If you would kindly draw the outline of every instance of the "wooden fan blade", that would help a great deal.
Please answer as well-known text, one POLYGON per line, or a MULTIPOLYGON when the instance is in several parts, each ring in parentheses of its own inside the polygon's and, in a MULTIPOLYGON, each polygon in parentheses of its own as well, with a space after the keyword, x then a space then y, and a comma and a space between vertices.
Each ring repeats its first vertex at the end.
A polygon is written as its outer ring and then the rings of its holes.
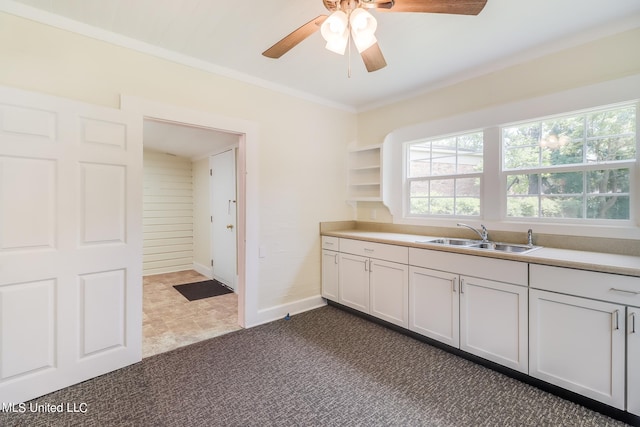
POLYGON ((488 0, 394 0, 391 8, 385 7, 389 1, 382 1, 378 7, 380 11, 397 12, 439 13, 449 14, 472 15, 477 15, 482 11, 488 0))
POLYGON ((311 35, 318 31, 323 22, 327 19, 328 15, 320 15, 313 19, 292 32, 261 54, 270 58, 279 58, 301 42, 311 35))
POLYGON ((373 72, 385 67, 387 64, 379 46, 378 43, 376 43, 370 47, 362 52, 361 51, 361 56, 363 60, 368 72, 373 72))

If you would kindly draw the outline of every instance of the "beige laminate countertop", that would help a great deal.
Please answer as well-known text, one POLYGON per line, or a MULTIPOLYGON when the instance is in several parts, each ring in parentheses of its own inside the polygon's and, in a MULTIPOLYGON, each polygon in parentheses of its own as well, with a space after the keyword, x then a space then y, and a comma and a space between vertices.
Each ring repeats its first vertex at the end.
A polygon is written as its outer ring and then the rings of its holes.
POLYGON ((418 243, 422 241, 437 238, 441 236, 430 236, 356 230, 343 230, 339 231, 323 232, 322 235, 398 245, 417 248, 428 249, 501 259, 506 259, 536 264, 564 267, 593 271, 626 275, 640 277, 640 257, 624 255, 561 249, 543 247, 526 254, 506 253, 482 249, 468 248, 425 243, 418 243))

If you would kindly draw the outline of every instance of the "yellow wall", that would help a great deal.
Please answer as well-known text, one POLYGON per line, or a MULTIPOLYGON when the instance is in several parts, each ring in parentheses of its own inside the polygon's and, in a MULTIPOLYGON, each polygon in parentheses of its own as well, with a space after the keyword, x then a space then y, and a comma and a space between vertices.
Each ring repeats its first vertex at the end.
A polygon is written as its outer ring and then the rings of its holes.
POLYGON ((259 129, 260 158, 259 163, 259 183, 260 245, 264 248, 266 256, 260 259, 258 278, 260 292, 258 309, 266 309, 320 294, 320 263, 319 222, 345 219, 352 216, 352 209, 346 202, 346 145, 356 138, 356 115, 195 69, 4 13, 0 13, 0 84, 111 107, 119 107, 120 94, 133 96, 255 122, 259 129))
POLYGON ((429 92, 412 98, 358 114, 358 140, 361 145, 381 143, 387 134, 396 129, 409 125, 428 121, 516 101, 540 96, 586 85, 640 73, 640 28, 629 31, 581 45, 517 65, 429 92))
MULTIPOLYGON (((561 51, 491 73, 444 87, 412 98, 358 114, 358 143, 364 145, 382 143, 388 134, 399 128, 532 98, 640 73, 640 27, 561 51)), ((391 222, 392 218, 387 208, 380 203, 358 203, 357 219, 362 221, 391 222), (376 220, 371 219, 371 210, 376 209, 376 220)))

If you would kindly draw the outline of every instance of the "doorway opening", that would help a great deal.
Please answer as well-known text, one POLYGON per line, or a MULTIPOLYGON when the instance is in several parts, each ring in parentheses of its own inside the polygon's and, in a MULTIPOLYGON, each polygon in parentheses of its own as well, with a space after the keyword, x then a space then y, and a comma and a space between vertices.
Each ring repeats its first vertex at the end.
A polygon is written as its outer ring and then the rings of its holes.
POLYGON ((236 200, 237 165, 236 161, 241 135, 188 124, 145 118, 143 123, 144 171, 143 238, 143 358, 239 329, 238 308, 238 295, 234 293, 192 301, 188 300, 173 287, 177 285, 219 279, 227 286, 235 290, 237 281, 236 200), (226 256, 214 269, 214 255, 222 253, 226 256), (227 166, 224 187, 220 187, 220 172, 227 166), (224 157, 224 164, 217 160, 216 174, 213 173, 212 161, 224 157), (219 231, 221 221, 227 228, 219 231), (227 204, 225 211, 220 210, 227 204))

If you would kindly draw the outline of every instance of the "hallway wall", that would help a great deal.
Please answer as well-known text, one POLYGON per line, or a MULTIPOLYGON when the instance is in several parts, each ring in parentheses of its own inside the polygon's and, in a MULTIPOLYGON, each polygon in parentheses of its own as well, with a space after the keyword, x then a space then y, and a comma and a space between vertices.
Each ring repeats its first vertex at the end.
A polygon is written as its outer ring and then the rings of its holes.
POLYGON ((143 275, 147 275, 188 270, 193 269, 193 248, 194 220, 192 163, 190 159, 144 149, 143 155, 144 167, 143 240, 143 275))

